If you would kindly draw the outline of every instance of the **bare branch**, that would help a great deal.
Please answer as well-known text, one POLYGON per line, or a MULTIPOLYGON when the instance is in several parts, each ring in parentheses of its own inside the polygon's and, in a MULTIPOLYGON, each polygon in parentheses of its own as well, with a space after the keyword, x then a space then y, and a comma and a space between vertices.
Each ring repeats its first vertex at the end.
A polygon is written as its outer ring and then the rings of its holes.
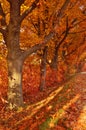
POLYGON ((25 17, 29 14, 36 8, 39 1, 40 0, 35 0, 29 8, 30 9, 28 9, 22 14, 20 18, 20 22, 22 22, 25 17))

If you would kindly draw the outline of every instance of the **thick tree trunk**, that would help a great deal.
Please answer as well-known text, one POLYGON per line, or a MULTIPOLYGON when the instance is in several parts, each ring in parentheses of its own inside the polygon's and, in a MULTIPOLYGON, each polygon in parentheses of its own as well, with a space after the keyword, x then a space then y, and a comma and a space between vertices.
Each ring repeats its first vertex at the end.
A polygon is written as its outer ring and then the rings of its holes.
POLYGON ((7 26, 6 37, 7 35, 6 40, 6 42, 8 50, 8 54, 7 58, 8 64, 8 104, 10 109, 14 109, 22 106, 23 105, 23 101, 22 86, 22 67, 23 65, 22 52, 20 48, 19 42, 21 41, 19 39, 20 35, 20 28, 21 24, 19 23, 20 13, 20 5, 19 0, 16 0, 16 3, 15 0, 11 1, 13 2, 10 1, 10 16, 9 25, 7 26))
POLYGON ((22 68, 23 62, 18 58, 19 59, 11 60, 13 59, 8 59, 8 98, 9 108, 12 109, 13 109, 23 106, 23 101, 22 86, 22 68))

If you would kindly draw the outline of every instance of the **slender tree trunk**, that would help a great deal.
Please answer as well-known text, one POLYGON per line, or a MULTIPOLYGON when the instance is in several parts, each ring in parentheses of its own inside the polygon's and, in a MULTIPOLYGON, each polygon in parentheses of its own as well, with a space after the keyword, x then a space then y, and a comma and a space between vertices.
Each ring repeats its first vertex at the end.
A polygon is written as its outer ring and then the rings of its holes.
POLYGON ((46 67, 47 53, 47 47, 45 47, 43 51, 43 53, 41 61, 40 72, 41 70, 40 79, 40 86, 39 87, 40 91, 43 91, 45 85, 46 75, 46 67))
POLYGON ((8 85, 9 83, 8 88, 8 96, 9 108, 11 109, 15 108, 13 109, 23 106, 23 101, 22 86, 22 68, 23 64, 21 60, 18 58, 19 59, 11 60, 13 59, 9 60, 8 58, 8 85))
POLYGON ((56 47, 55 49, 54 56, 50 65, 51 68, 55 70, 57 70, 58 66, 57 67, 58 62, 57 64, 58 60, 58 49, 60 49, 56 47))

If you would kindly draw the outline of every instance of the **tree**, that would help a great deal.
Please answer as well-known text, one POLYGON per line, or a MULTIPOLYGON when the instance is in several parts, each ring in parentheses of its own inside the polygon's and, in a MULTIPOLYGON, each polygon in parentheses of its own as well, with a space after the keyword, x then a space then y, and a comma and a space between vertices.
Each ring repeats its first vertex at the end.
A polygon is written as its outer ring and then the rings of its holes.
MULTIPOLYGON (((46 43, 50 40, 54 33, 51 33, 48 35, 46 37, 41 43, 36 45, 31 48, 24 51, 20 48, 19 40, 20 36, 20 32, 21 24, 25 17, 35 9, 39 0, 35 0, 34 3, 33 1, 29 9, 25 10, 21 15, 20 8, 21 6, 24 2, 24 0, 16 0, 16 3, 15 0, 8 0, 8 7, 10 4, 10 9, 9 7, 10 12, 10 16, 8 21, 6 21, 6 13, 5 13, 3 8, 2 7, 2 3, 0 3, 0 14, 1 18, 0 23, 1 21, 1 26, 0 31, 3 35, 4 40, 8 50, 7 58, 8 72, 8 101, 9 107, 10 109, 17 108, 23 105, 23 101, 22 84, 22 69, 24 61, 27 57, 27 56, 41 48, 46 43)), ((5 2, 7 2, 6 0, 5 2)))
MULTIPOLYGON (((86 36, 84 36, 86 31, 86 27, 82 27, 84 26, 86 22, 86 18, 84 14, 83 16, 83 10, 85 10, 84 4, 83 6, 84 1, 79 1, 79 3, 76 2, 78 1, 74 1, 74 3, 71 2, 69 7, 67 11, 61 14, 63 15, 60 20, 59 18, 59 23, 57 24, 58 26, 56 27, 57 31, 57 34, 55 38, 54 36, 53 43, 51 44, 56 44, 52 47, 55 49, 53 49, 54 51, 52 55, 53 55, 51 59, 51 60, 50 64, 48 61, 48 63, 52 68, 56 69, 57 67, 57 65, 59 61, 58 57, 60 56, 60 58, 63 57, 64 57, 64 59, 62 58, 62 60, 66 60, 65 59, 65 57, 66 53, 64 53, 68 51, 67 58, 69 54, 69 58, 70 56, 70 52, 72 55, 74 52, 76 53, 76 58, 77 56, 77 50, 76 48, 79 48, 80 47, 80 43, 79 45, 80 40, 82 39, 86 36), (65 17, 69 18, 68 19, 66 23, 67 24, 68 22, 68 25, 66 25, 66 29, 64 28, 65 26, 65 17), (64 51, 64 48, 69 48, 65 50, 67 51, 64 51), (75 10, 76 13, 71 13, 75 10), (79 39, 80 39, 79 42, 78 40, 79 39), (81 39, 80 38, 78 37, 81 37, 81 39), (71 45, 70 43, 71 41, 71 45), (70 47, 71 49, 69 49, 70 47), (71 50, 71 52, 69 51, 71 50), (76 50, 76 51, 73 51, 75 50, 76 50)), ((52 49, 51 45, 50 47, 49 45, 50 50, 52 49)), ((70 57, 70 62, 71 62, 71 58, 70 57)), ((85 49, 85 45, 84 43, 84 47, 85 49)), ((82 41, 81 43, 83 44, 82 41)), ((61 61, 61 59, 59 60, 61 61)), ((49 54, 50 56, 50 53, 49 54)))
MULTIPOLYGON (((62 6, 59 12, 58 11, 58 15, 56 15, 57 11, 56 12, 55 14, 55 8, 57 9, 57 6, 58 2, 56 1, 55 0, 52 5, 52 1, 50 2, 49 2, 41 0, 39 4, 41 5, 38 8, 37 12, 38 16, 37 17, 33 16, 31 16, 30 20, 29 20, 33 27, 33 31, 37 34, 39 38, 44 37, 45 37, 47 33, 51 30, 52 26, 54 28, 56 20, 57 22, 59 18, 61 18, 64 13, 69 2, 69 0, 62 3, 64 4, 59 6, 62 6), (52 8, 53 12, 51 10, 52 8), (51 18, 51 23, 50 21, 51 18)), ((44 89, 45 83, 46 74, 47 56, 46 51, 48 50, 44 49, 47 47, 43 48, 42 48, 40 52, 41 56, 40 58, 41 60, 40 74, 41 72, 40 77, 40 83, 39 87, 41 91, 44 89)), ((66 36, 64 36, 60 42, 60 38, 58 42, 56 42, 56 44, 55 53, 51 64, 53 67, 54 69, 57 65, 57 56, 58 58, 57 53, 58 53, 57 48, 59 49, 60 45, 64 40, 66 36)), ((51 44, 52 48, 54 45, 52 42, 51 44)), ((65 32, 67 35, 67 28, 65 32)), ((58 39, 56 38, 55 38, 56 40, 58 39)), ((50 46, 50 44, 47 45, 50 46)), ((54 42, 54 39, 53 40, 54 42)), ((50 52, 51 54, 51 51, 50 52)))
MULTIPOLYGON (((58 18, 62 16, 62 12, 63 14, 67 6, 69 1, 66 1, 62 3, 64 4, 59 6, 63 6, 62 7, 58 15, 56 16, 52 16, 53 12, 55 13, 55 8, 57 8, 57 3, 59 2, 55 1, 54 1, 53 5, 51 0, 51 2, 41 0, 38 5, 38 7, 36 11, 35 10, 35 15, 30 15, 29 19, 28 17, 27 20, 29 24, 30 27, 31 25, 31 30, 34 36, 34 37, 38 37, 38 39, 43 39, 41 38, 46 37, 46 34, 48 34, 52 27, 53 26, 54 28, 55 24, 53 24, 55 19, 53 19, 55 17, 57 21, 57 16, 58 18), (50 24, 50 19, 52 19, 51 21, 51 27, 50 24), (50 10, 52 9, 53 11, 50 10), (34 34, 35 31, 35 36, 34 34)), ((39 89, 42 91, 43 90, 45 85, 46 71, 46 67, 47 55, 45 49, 47 47, 43 48, 36 54, 40 55, 41 62, 40 67, 40 82, 39 89), (38 54, 39 53, 41 54, 38 54)), ((57 56, 55 53, 55 58, 53 58, 57 61, 56 58, 57 60, 57 56)), ((57 62, 55 62, 53 63, 57 64, 57 62)), ((51 42, 52 46, 54 45, 51 42)), ((56 52, 57 54, 57 50, 56 48, 56 52)), ((22 38, 23 40, 25 39, 23 38, 22 38)), ((49 44, 48 46, 50 46, 49 44)), ((24 43, 25 45, 25 42, 24 43)))

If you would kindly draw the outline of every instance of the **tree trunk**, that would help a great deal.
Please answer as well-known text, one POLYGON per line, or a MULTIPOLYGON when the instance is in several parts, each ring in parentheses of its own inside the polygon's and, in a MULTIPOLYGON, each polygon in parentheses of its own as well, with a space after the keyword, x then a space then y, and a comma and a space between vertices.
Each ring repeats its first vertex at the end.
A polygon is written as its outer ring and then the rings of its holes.
POLYGON ((53 70, 57 70, 58 68, 58 64, 57 66, 58 62, 58 49, 60 48, 56 47, 55 49, 54 56, 50 65, 50 66, 53 70))
POLYGON ((41 61, 40 72, 41 70, 40 79, 40 86, 39 87, 40 91, 43 91, 45 85, 46 75, 46 67, 47 53, 47 47, 45 47, 43 51, 43 53, 41 61))
POLYGON ((8 98, 9 108, 12 109, 13 109, 23 106, 23 101, 22 86, 22 68, 23 64, 22 60, 21 60, 18 58, 14 60, 10 59, 8 59, 8 98))
MULTIPOLYGON (((33 2, 32 3, 29 9, 28 9, 22 13, 21 12, 21 4, 25 1, 23 0, 16 0, 16 3, 15 0, 6 0, 9 2, 10 8, 9 7, 10 16, 8 21, 5 20, 6 16, 2 7, 0 3, 0 10, 1 14, 0 15, 5 18, 4 19, 5 24, 4 28, 2 27, 2 28, 0 27, 0 31, 3 35, 4 40, 7 47, 8 53, 7 59, 8 63, 8 96, 8 104, 10 109, 17 108, 23 105, 23 101, 22 86, 22 69, 23 63, 25 59, 28 56, 34 52, 35 52, 45 46, 45 45, 55 34, 54 32, 50 32, 44 39, 40 44, 36 44, 36 45, 30 48, 29 48, 25 51, 21 50, 20 45, 20 31, 21 25, 24 19, 29 14, 35 9, 39 0, 36 0, 33 2), (1 15, 5 14, 4 15, 4 16, 1 15)), ((1 24, 0 26, 2 26, 4 25, 1 23, 0 23, 1 24)))

